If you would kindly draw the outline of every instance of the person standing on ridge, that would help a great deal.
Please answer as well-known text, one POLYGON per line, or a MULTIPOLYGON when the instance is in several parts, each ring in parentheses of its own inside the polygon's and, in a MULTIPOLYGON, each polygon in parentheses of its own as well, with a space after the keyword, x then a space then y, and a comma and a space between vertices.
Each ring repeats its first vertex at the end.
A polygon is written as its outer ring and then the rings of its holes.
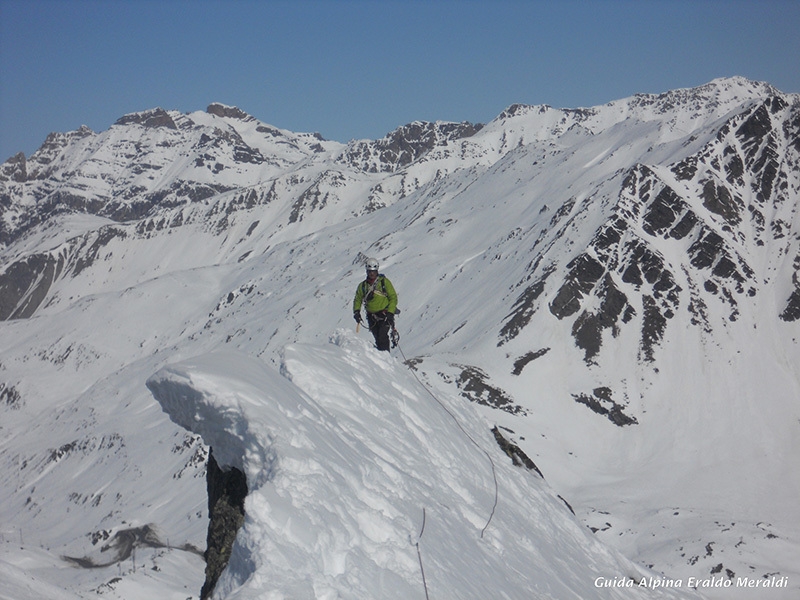
POLYGON ((362 321, 361 309, 363 304, 366 309, 368 326, 374 337, 378 349, 384 351, 390 351, 390 330, 395 336, 395 314, 397 310, 397 294, 390 280, 378 272, 379 266, 377 259, 371 258, 366 261, 366 279, 358 285, 353 304, 354 318, 359 325, 362 321))

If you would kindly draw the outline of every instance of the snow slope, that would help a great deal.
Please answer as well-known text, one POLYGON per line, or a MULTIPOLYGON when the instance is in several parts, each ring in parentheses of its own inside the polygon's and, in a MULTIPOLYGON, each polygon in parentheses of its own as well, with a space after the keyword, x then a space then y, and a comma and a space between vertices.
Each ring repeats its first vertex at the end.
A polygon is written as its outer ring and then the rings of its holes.
POLYGON ((562 598, 663 597, 649 589, 607 589, 594 585, 598 577, 641 580, 652 576, 608 549, 578 522, 538 475, 513 466, 494 441, 483 420, 456 397, 432 399, 400 360, 379 352, 352 331, 339 330, 328 346, 297 344, 285 348, 280 371, 246 355, 231 352, 215 353, 166 367, 148 380, 148 386, 175 423, 201 435, 222 465, 235 466, 247 475, 246 521, 234 548, 229 568, 217 587, 215 598, 414 598, 427 594, 433 598, 562 598), (499 499, 495 508, 495 478, 499 499))
MULTIPOLYGON (((338 144, 268 126, 229 106, 187 115, 157 110, 124 117, 107 132, 57 134, 31 158, 6 162, 0 171, 0 314, 0 462, 10 477, 0 493, 0 571, 14 600, 48 597, 55 585, 61 596, 123 598, 196 596, 202 583, 207 514, 204 483, 207 444, 225 435, 215 402, 244 402, 241 438, 227 438, 238 453, 246 443, 299 467, 273 473, 283 485, 298 482, 313 460, 280 436, 264 437, 294 404, 307 405, 330 430, 312 418, 293 434, 369 464, 377 481, 368 498, 366 475, 334 457, 323 463, 332 473, 305 484, 342 502, 310 503, 296 530, 271 520, 263 503, 248 521, 224 589, 275 591, 262 574, 274 567, 247 557, 261 544, 273 544, 296 559, 310 579, 280 581, 347 596, 370 585, 339 566, 343 556, 422 595, 414 538, 424 507, 430 519, 419 547, 433 586, 456 586, 454 576, 498 592, 504 578, 484 579, 488 565, 503 570, 512 598, 526 586, 611 597, 619 590, 592 588, 592 574, 607 568, 621 577, 641 572, 616 553, 683 584, 677 593, 691 594, 689 579, 706 583, 789 579, 786 589, 701 588, 707 598, 793 598, 800 587, 798 380, 798 271, 800 262, 798 98, 737 77, 657 96, 643 95, 588 109, 513 106, 483 127, 415 123, 381 140, 338 144), (493 457, 499 473, 497 522, 480 538, 487 494, 486 457, 432 403, 397 356, 375 356, 363 338, 352 339, 350 305, 367 256, 376 256, 400 293, 401 349, 417 374, 493 457), (157 371, 167 389, 189 377, 213 431, 170 421, 144 384, 157 371), (536 462, 547 483, 507 462, 488 434, 494 424, 536 462), (307 523, 334 510, 337 535, 318 540, 307 523), (384 463, 417 465, 405 489, 384 474, 384 463), (470 551, 461 560, 445 553, 445 525, 470 551), (232 378, 209 364, 208 356, 218 356, 227 369, 232 357, 245 355, 232 378), (366 401, 379 372, 392 402, 366 401), (556 494, 567 500, 592 536, 583 537, 556 494), (442 439, 419 441, 428 421, 444 431, 442 439), (357 558, 341 548, 348 535, 357 542, 357 558), (543 565, 534 583, 521 563, 543 565), (380 564, 365 554, 376 547, 386 552, 380 564), (368 514, 359 524, 354 506, 368 514)), ((261 467, 232 455, 259 480, 261 467)), ((304 499, 286 493, 283 506, 297 508, 304 499)), ((276 491, 262 481, 254 502, 276 491)))

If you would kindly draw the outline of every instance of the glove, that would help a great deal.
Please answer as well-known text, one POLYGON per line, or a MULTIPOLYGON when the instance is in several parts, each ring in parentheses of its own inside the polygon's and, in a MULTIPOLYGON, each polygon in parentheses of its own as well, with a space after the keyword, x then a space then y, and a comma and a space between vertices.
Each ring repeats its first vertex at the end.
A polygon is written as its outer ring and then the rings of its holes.
POLYGON ((387 312, 386 315, 387 320, 391 327, 394 328, 395 326, 395 316, 393 313, 387 312))
POLYGON ((362 323, 362 316, 360 311, 355 311, 353 315, 355 321, 360 324, 362 323))

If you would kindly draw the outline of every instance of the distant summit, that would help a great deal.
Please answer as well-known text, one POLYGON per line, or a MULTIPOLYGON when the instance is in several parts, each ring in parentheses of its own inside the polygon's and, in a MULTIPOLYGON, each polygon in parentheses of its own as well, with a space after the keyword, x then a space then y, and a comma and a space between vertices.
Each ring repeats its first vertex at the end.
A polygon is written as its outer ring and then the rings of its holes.
POLYGON ((177 129, 177 126, 170 115, 164 109, 157 108, 152 110, 143 112, 126 115, 117 120, 114 124, 121 126, 135 124, 148 128, 157 128, 162 127, 170 129, 177 129))
POLYGON ((235 119, 243 121, 248 121, 255 119, 237 107, 232 107, 217 103, 212 103, 206 109, 208 113, 219 117, 235 119))

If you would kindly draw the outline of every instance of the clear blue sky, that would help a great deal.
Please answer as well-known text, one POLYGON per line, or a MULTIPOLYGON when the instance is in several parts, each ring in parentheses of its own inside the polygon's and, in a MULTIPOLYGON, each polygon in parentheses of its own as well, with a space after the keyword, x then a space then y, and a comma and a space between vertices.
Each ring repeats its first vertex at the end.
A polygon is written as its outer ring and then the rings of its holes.
POLYGON ((51 131, 70 131, 84 124, 101 132, 124 114, 156 107, 187 112, 204 109, 211 101, 234 105, 268 124, 300 132, 318 132, 328 139, 378 138, 400 125, 414 120, 489 121, 512 103, 541 104, 570 108, 593 106, 641 92, 652 93, 700 85, 718 77, 738 75, 770 83, 785 92, 800 92, 800 0, 460 0, 291 0, 0 0, 0 162, 20 151, 30 156, 51 131))

